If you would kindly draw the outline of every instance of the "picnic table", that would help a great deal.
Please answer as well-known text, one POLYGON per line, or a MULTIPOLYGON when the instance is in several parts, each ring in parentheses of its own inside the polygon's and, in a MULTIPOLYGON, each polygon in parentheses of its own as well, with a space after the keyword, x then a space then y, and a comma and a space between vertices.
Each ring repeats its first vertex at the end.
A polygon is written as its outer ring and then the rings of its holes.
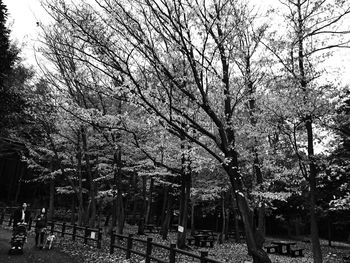
POLYGON ((155 232, 157 232, 158 231, 158 227, 154 224, 145 224, 145 227, 144 225, 145 230, 147 230, 152 233, 155 232))
POLYGON ((272 244, 277 245, 277 253, 281 254, 282 255, 290 255, 291 253, 291 246, 296 244, 296 242, 294 241, 285 241, 281 240, 279 241, 273 241, 271 242, 272 244), (286 252, 284 252, 284 247, 285 249, 286 252))
POLYGON ((194 240, 194 244, 195 246, 206 247, 213 247, 214 245, 214 240, 213 236, 212 236, 208 234, 196 234, 192 236, 194 240))
POLYGON ((209 235, 210 236, 214 236, 214 231, 212 230, 197 230, 198 234, 209 235))

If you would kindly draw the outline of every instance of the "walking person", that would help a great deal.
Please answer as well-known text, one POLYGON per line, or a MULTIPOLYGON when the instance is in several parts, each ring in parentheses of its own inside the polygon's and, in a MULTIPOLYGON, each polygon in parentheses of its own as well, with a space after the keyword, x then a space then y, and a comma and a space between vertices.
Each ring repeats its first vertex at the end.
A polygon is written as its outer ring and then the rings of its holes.
POLYGON ((43 207, 36 219, 35 230, 35 246, 40 248, 41 249, 43 248, 45 232, 46 231, 47 221, 46 209, 44 208, 43 207), (40 241, 39 239, 40 236, 40 241))
POLYGON ((30 219, 30 213, 27 209, 27 203, 23 203, 22 206, 15 210, 13 216, 13 231, 11 241, 10 240, 11 245, 11 249, 9 253, 16 252, 14 251, 19 251, 23 252, 23 249, 24 243, 28 242, 27 241, 27 224, 29 223, 30 219))

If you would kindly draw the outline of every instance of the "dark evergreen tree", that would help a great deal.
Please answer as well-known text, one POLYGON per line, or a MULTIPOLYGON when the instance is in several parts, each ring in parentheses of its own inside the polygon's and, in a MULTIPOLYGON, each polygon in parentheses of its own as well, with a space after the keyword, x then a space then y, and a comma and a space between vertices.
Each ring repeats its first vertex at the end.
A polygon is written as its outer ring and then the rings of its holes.
POLYGON ((12 46, 9 39, 10 35, 10 30, 6 26, 7 16, 8 16, 6 7, 1 0, 0 1, 0 62, 1 60, 0 67, 0 85, 1 89, 5 88, 7 78, 13 69, 16 61, 18 58, 18 53, 17 49, 12 46))
POLYGON ((25 92, 23 88, 26 80, 32 76, 32 71, 24 66, 20 63, 19 50, 17 46, 11 43, 10 38, 10 29, 7 28, 6 23, 8 16, 7 9, 2 0, 0 0, 0 136, 8 136, 9 130, 18 125, 21 121, 25 104, 24 94, 25 92))

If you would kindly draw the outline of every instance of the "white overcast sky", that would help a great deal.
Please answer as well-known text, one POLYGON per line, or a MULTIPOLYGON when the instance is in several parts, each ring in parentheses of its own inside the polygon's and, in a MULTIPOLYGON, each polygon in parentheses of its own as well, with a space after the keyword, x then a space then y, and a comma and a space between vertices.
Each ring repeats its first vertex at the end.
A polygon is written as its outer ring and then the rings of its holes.
MULTIPOLYGON (((11 31, 11 37, 13 40, 17 40, 18 44, 22 47, 22 56, 28 64, 35 65, 35 48, 40 44, 35 40, 37 40, 40 29, 37 25, 38 21, 45 23, 49 18, 49 17, 41 6, 40 0, 3 0, 3 2, 7 7, 9 15, 8 21, 11 31)), ((341 65, 342 70, 344 70, 343 74, 344 82, 350 83, 350 50, 348 49, 335 56, 330 64, 334 64, 341 65)), ((256 4, 263 6, 279 2, 276 0, 255 0, 256 4)))
POLYGON ((11 30, 11 38, 18 42, 19 46, 21 46, 23 54, 22 55, 26 60, 27 63, 31 64, 35 64, 34 53, 34 47, 36 43, 37 36, 39 32, 39 28, 36 23, 38 20, 42 20, 47 16, 40 3, 40 0, 3 0, 3 2, 7 7, 9 16, 8 21, 9 26, 11 30))

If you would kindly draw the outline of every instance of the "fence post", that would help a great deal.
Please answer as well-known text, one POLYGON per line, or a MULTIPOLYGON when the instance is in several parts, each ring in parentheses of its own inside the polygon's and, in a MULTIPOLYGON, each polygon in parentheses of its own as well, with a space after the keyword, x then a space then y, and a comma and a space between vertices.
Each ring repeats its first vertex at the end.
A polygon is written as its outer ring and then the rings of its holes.
POLYGON ((66 222, 63 222, 61 232, 61 236, 63 237, 65 233, 66 226, 66 222))
POLYGON ((110 254, 113 254, 114 252, 115 235, 115 231, 112 231, 111 235, 110 244, 110 254))
POLYGON ((127 243, 126 254, 126 259, 130 259, 131 255, 132 244, 133 238, 132 240, 133 235, 131 234, 130 233, 127 239, 127 243))
POLYGON ((101 249, 102 234, 102 228, 100 228, 98 229, 97 238, 97 248, 100 249, 101 249))
POLYGON ((146 256, 145 263, 150 263, 151 261, 150 257, 152 252, 152 238, 147 238, 146 251, 146 256))
POLYGON ((206 263, 207 262, 206 258, 208 255, 208 251, 200 251, 201 256, 200 259, 200 263, 206 263))
POLYGON ((88 228, 89 227, 85 226, 84 233, 84 244, 87 244, 88 232, 88 228))
POLYGON ((175 263, 176 255, 175 257, 176 253, 175 248, 176 248, 176 244, 170 244, 170 248, 169 253, 170 251, 169 256, 169 263, 175 263))
POLYGON ((54 232, 54 230, 55 224, 53 220, 51 223, 51 231, 50 231, 52 235, 54 232))
POLYGON ((73 227, 72 240, 75 241, 76 235, 76 225, 74 222, 73 227))

